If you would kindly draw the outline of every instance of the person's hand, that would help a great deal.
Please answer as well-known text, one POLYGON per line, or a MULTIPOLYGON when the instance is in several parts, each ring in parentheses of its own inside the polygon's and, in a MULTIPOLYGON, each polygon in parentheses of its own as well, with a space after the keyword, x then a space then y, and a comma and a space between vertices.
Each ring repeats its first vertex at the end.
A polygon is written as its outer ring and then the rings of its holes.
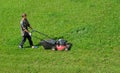
POLYGON ((31 36, 32 35, 29 31, 29 35, 31 36))

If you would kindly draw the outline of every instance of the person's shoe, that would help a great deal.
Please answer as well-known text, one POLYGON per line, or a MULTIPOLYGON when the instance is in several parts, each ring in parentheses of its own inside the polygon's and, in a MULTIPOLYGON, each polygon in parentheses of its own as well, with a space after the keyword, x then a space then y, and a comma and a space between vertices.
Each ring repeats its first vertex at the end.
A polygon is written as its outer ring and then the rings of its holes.
POLYGON ((31 47, 34 48, 34 46, 31 47))
POLYGON ((32 46, 32 48, 38 48, 38 46, 32 46))
POLYGON ((19 46, 19 48, 24 48, 21 46, 19 46))

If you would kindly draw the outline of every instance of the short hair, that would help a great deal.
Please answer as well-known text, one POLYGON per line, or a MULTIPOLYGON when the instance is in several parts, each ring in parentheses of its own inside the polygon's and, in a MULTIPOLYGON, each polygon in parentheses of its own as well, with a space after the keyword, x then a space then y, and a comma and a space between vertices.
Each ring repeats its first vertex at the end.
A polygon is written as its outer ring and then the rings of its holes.
POLYGON ((28 14, 24 13, 23 12, 22 17, 27 16, 27 15, 28 14))

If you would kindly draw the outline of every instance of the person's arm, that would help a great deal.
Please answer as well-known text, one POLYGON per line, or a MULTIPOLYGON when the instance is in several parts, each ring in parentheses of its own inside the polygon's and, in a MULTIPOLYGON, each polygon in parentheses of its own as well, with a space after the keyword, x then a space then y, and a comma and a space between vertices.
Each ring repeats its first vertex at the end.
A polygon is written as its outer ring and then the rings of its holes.
POLYGON ((26 31, 31 37, 31 33, 29 32, 30 31, 25 28, 23 28, 25 32, 26 31))
POLYGON ((28 30, 24 28, 24 32, 25 30, 28 34, 30 32, 28 30))
POLYGON ((26 21, 28 25, 29 28, 32 29, 33 29, 30 24, 28 20, 26 18, 26 21))

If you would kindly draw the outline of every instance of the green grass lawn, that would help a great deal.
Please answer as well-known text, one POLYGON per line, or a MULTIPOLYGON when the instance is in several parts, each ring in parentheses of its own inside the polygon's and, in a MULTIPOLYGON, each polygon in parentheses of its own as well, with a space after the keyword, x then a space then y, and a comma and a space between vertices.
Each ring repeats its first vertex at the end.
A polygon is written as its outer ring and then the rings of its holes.
MULTIPOLYGON (((120 0, 25 0, 0 0, 0 54, 0 73, 120 73, 120 19, 120 0), (23 13, 27 13, 29 22, 30 22, 33 28, 48 35, 53 38, 58 37, 56 38, 63 37, 73 44, 73 45, 70 51, 58 51, 44 50, 43 47, 39 46, 39 48, 35 49, 29 48, 19 49, 18 46, 21 41, 20 25, 21 15, 23 13)), ((38 37, 42 39, 50 39, 42 35, 35 33, 31 34, 38 37)), ((35 45, 39 43, 41 41, 40 40, 33 37, 33 41, 35 45)), ((29 45, 28 40, 24 45, 25 47, 29 45)))

